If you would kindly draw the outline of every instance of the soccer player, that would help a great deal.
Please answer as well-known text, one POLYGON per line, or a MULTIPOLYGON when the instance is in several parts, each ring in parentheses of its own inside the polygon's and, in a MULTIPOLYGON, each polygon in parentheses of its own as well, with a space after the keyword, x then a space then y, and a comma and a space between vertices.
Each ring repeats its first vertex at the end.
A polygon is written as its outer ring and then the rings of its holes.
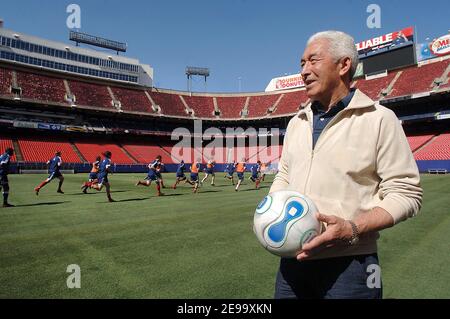
POLYGON ((90 173, 89 176, 88 182, 83 183, 82 187, 81 188, 84 194, 85 193, 86 194, 87 193, 87 189, 91 187, 93 185, 91 184, 96 184, 98 180, 98 176, 99 166, 101 161, 101 157, 99 155, 96 159, 96 161, 92 163, 92 168, 90 173))
POLYGON ((159 168, 160 170, 161 162, 161 157, 159 154, 154 161, 148 165, 149 170, 148 173, 147 177, 142 181, 139 180, 135 185, 137 186, 141 185, 146 187, 150 186, 152 181, 155 181, 157 190, 157 196, 161 196, 164 194, 162 193, 161 192, 161 179, 159 179, 156 173, 159 168))
POLYGON ((49 183, 55 178, 59 178, 59 183, 57 191, 57 193, 65 194, 64 193, 61 188, 62 185, 64 181, 64 177, 60 171, 60 167, 62 163, 61 155, 61 151, 57 151, 54 157, 48 161, 47 162, 49 175, 47 179, 46 179, 34 189, 36 193, 36 195, 40 195, 39 194, 40 189, 49 183))
POLYGON ((269 164, 270 166, 270 161, 269 163, 265 164, 267 163, 262 163, 261 166, 260 170, 261 174, 261 181, 264 181, 265 177, 269 164))
POLYGON ((225 171, 226 173, 224 177, 230 179, 232 181, 232 185, 236 185, 234 183, 234 179, 233 175, 235 170, 236 164, 234 160, 233 163, 231 163, 227 164, 225 171))
POLYGON ((164 184, 164 183, 161 172, 163 170, 164 164, 162 161, 162 157, 159 155, 158 154, 157 159, 159 159, 159 163, 156 167, 156 169, 155 173, 158 180, 162 188, 166 188, 164 184))
POLYGON ((258 189, 259 189, 259 185, 262 178, 260 175, 261 171, 261 161, 257 161, 257 164, 256 164, 251 167, 251 171, 252 175, 251 174, 250 180, 253 182, 255 182, 255 188, 258 189))
POLYGON ((237 191, 241 184, 243 179, 244 179, 244 173, 246 168, 245 159, 244 157, 242 160, 242 161, 236 164, 236 171, 238 179, 237 185, 236 186, 235 191, 237 191))
POLYGON ((193 193, 197 193, 199 184, 198 172, 200 171, 201 165, 201 159, 199 158, 195 161, 197 162, 192 163, 191 167, 190 182, 194 185, 193 189, 193 193))
POLYGON ((116 202, 112 199, 110 189, 110 184, 108 179, 108 175, 111 171, 110 169, 112 162, 111 160, 112 154, 110 151, 105 151, 103 154, 104 158, 100 163, 99 165, 98 180, 97 184, 90 184, 91 188, 98 190, 96 191, 101 191, 104 185, 106 189, 106 191, 107 197, 109 202, 116 202))
POLYGON ((174 186, 173 184, 173 189, 176 189, 177 185, 182 181, 186 182, 192 185, 194 184, 191 181, 187 180, 185 173, 186 168, 184 160, 181 160, 180 164, 178 166, 176 173, 176 180, 174 186))
POLYGON ((205 174, 204 178, 202 179, 201 184, 206 181, 209 176, 211 175, 211 185, 213 186, 215 185, 214 181, 215 179, 215 175, 214 171, 215 161, 213 160, 208 160, 206 167, 205 174))
POLYGON ((9 172, 10 160, 14 153, 14 151, 12 148, 8 148, 4 151, 6 152, 0 156, 0 188, 3 192, 3 207, 13 207, 15 206, 8 203, 9 189, 8 174, 9 172))

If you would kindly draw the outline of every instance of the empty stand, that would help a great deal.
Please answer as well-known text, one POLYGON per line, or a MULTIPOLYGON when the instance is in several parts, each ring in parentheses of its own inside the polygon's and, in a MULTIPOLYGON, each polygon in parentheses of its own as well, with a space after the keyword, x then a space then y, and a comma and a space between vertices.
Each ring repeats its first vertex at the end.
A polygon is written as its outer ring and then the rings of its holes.
POLYGON ((185 101, 191 109, 192 108, 195 112, 195 117, 207 118, 211 118, 215 117, 213 114, 214 110, 214 106, 213 97, 205 96, 193 96, 183 95, 183 97, 185 101))
POLYGON ((251 96, 250 99, 248 107, 248 117, 252 118, 256 117, 260 117, 263 116, 267 114, 267 110, 274 105, 278 98, 279 98, 280 94, 272 94, 270 95, 251 96))
POLYGON ((450 133, 445 133, 447 134, 442 134, 438 136, 428 144, 414 154, 416 160, 450 160, 450 133))
POLYGON ((431 91, 434 85, 434 79, 441 77, 443 73, 449 64, 450 63, 450 59, 446 59, 446 60, 423 65, 420 67, 411 67, 404 70, 395 84, 391 93, 389 96, 394 97, 400 96, 409 95, 416 93, 431 91))
POLYGON ((187 116, 185 111, 185 107, 181 100, 179 95, 177 94, 157 92, 153 91, 148 91, 149 94, 155 103, 161 107, 162 114, 176 116, 187 116))
POLYGON ((220 117, 223 118, 240 118, 241 116, 240 112, 241 112, 245 104, 247 97, 243 96, 239 97, 218 97, 216 98, 218 107, 220 109, 221 113, 220 117))
POLYGON ((71 144, 68 142, 59 142, 52 140, 45 140, 39 139, 39 141, 28 139, 19 139, 18 142, 21 149, 24 161, 29 162, 46 162, 50 159, 54 157, 56 151, 62 151, 62 158, 63 162, 80 163, 82 162, 72 148, 71 144))
MULTIPOLYGON (((389 72, 386 76, 367 80, 363 78, 356 81, 355 87, 362 91, 362 92, 375 101, 379 101, 382 96, 381 94, 382 90, 387 88, 394 78, 398 72, 389 72)), ((394 86, 395 87, 396 83, 394 86)))
POLYGON ((63 80, 58 78, 54 78, 46 76, 29 73, 21 72, 17 71, 17 82, 18 86, 22 89, 22 97, 36 100, 46 102, 68 103, 65 100, 66 91, 65 89, 63 80))
POLYGON ((6 69, 0 68, 0 95, 11 95, 10 88, 12 84, 12 73, 11 71, 6 69))
POLYGON ((156 156, 161 155, 163 158, 163 162, 167 162, 168 163, 172 161, 166 161, 165 159, 166 157, 161 147, 153 145, 126 144, 122 144, 123 148, 125 149, 133 156, 137 159, 139 163, 143 164, 147 164, 153 161, 156 157, 156 156))
POLYGON ((69 85, 72 93, 76 98, 76 105, 81 105, 86 106, 106 108, 114 108, 112 104, 112 100, 106 85, 101 85, 90 83, 70 80, 69 85))
POLYGON ((435 135, 422 135, 418 136, 408 136, 407 138, 412 151, 413 152, 414 152, 429 141, 435 135))
POLYGON ((121 109, 127 111, 131 111, 151 113, 153 112, 151 103, 145 94, 144 90, 135 90, 116 87, 111 87, 112 90, 115 96, 121 103, 121 109))
POLYGON ((303 103, 307 102, 308 98, 306 92, 306 90, 298 90, 300 91, 296 91, 285 93, 284 92, 284 96, 281 99, 274 113, 272 113, 278 115, 283 114, 289 114, 296 113, 301 105, 303 103))
POLYGON ((133 164, 134 162, 118 145, 98 142, 99 143, 81 142, 76 142, 75 145, 83 156, 90 162, 94 161, 97 156, 101 156, 103 152, 108 151, 112 152, 112 162, 119 164, 133 164))

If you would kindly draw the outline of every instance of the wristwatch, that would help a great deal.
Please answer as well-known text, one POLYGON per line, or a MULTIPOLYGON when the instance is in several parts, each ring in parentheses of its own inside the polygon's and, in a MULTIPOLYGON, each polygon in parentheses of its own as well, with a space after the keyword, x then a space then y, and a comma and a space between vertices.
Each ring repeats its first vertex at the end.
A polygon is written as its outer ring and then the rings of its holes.
POLYGON ((356 245, 359 241, 359 231, 356 225, 353 221, 349 220, 347 220, 350 224, 352 228, 352 236, 348 243, 351 246, 356 245))

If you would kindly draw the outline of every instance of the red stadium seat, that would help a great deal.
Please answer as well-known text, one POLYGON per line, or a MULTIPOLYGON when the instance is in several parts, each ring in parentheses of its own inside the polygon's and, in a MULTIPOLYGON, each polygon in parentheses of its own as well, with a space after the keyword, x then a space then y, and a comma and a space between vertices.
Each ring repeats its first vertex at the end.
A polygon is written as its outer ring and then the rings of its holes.
POLYGON ((266 115, 269 108, 273 106, 276 102, 280 96, 280 94, 264 94, 266 95, 262 95, 252 96, 250 97, 250 101, 248 107, 248 117, 251 118, 261 117, 266 115))
POLYGON ((69 85, 72 93, 76 98, 75 104, 85 106, 105 108, 114 108, 112 103, 112 99, 107 89, 107 85, 101 85, 90 83, 70 80, 69 85))
POLYGON ((135 90, 116 87, 111 87, 116 99, 121 102, 121 109, 125 111, 133 111, 138 112, 153 113, 152 106, 150 101, 145 94, 144 90, 135 90))
POLYGON ((101 142, 96 143, 80 142, 76 142, 75 144, 78 149, 85 159, 90 162, 94 161, 97 156, 101 156, 103 152, 108 151, 112 152, 112 162, 119 164, 133 164, 136 162, 128 156, 118 145, 114 144, 101 143, 101 142))
POLYGON ((137 159, 140 164, 147 164, 153 161, 157 157, 155 156, 161 155, 164 163, 172 163, 171 159, 168 159, 169 156, 162 150, 160 146, 154 145, 127 144, 122 144, 123 148, 130 153, 133 157, 137 159))
POLYGON ((434 81, 437 78, 441 77, 443 73, 449 64, 450 63, 450 59, 445 60, 424 65, 420 67, 410 67, 402 70, 402 73, 395 84, 391 93, 389 96, 391 97, 395 97, 430 91, 432 90, 435 84, 434 81))
POLYGON ((22 154, 24 161, 29 162, 46 162, 54 156, 56 151, 62 151, 62 158, 63 162, 78 163, 82 162, 78 156, 73 149, 70 143, 61 141, 47 140, 43 140, 40 138, 39 140, 29 139, 19 139, 18 141, 22 154))
POLYGON ((184 117, 188 116, 185 110, 186 109, 184 105, 181 100, 179 95, 175 93, 165 93, 161 92, 149 91, 149 94, 155 103, 155 104, 160 106, 162 114, 166 115, 179 116, 184 116, 184 117))
POLYGON ((48 102, 67 103, 65 99, 66 91, 64 85, 63 79, 51 77, 35 74, 17 71, 17 79, 18 85, 22 91, 22 97, 36 100, 44 102, 48 102))
POLYGON ((195 96, 183 95, 183 97, 185 101, 191 109, 192 108, 195 112, 195 117, 204 118, 214 118, 214 108, 213 97, 207 96, 195 96))
POLYGON ((412 152, 414 152, 419 148, 429 141, 435 135, 421 135, 419 136, 408 136, 407 138, 411 148, 412 152))
POLYGON ((0 68, 0 95, 11 95, 11 91, 10 90, 12 83, 12 73, 11 71, 6 69, 0 68))
POLYGON ((375 101, 377 101, 383 98, 381 94, 382 90, 387 89, 389 85, 397 74, 396 70, 393 72, 389 72, 386 76, 367 80, 363 78, 357 80, 354 87, 358 88, 360 90, 369 97, 375 101))
POLYGON ((230 97, 218 97, 216 98, 218 107, 219 108, 221 113, 220 116, 222 118, 241 118, 241 112, 243 109, 247 98, 246 96, 230 97))
POLYGON ((418 151, 414 154, 416 160, 450 160, 450 133, 445 133, 447 134, 442 134, 438 136, 427 145, 418 151))
POLYGON ((306 90, 297 90, 299 91, 286 92, 282 98, 281 99, 274 113, 272 114, 277 115, 286 114, 290 114, 298 112, 299 108, 300 107, 302 103, 304 103, 308 101, 308 96, 307 98, 306 90))

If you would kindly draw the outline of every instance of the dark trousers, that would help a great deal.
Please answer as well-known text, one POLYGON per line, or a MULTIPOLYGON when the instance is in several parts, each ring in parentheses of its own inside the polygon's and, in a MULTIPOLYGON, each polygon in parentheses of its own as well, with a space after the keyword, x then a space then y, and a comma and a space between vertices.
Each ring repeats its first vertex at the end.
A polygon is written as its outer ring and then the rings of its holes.
POLYGON ((381 277, 377 281, 372 279, 381 272, 375 272, 374 270, 379 265, 377 253, 367 255, 349 256, 299 262, 294 258, 281 258, 279 270, 277 274, 275 288, 275 299, 382 299, 382 292, 381 277))

